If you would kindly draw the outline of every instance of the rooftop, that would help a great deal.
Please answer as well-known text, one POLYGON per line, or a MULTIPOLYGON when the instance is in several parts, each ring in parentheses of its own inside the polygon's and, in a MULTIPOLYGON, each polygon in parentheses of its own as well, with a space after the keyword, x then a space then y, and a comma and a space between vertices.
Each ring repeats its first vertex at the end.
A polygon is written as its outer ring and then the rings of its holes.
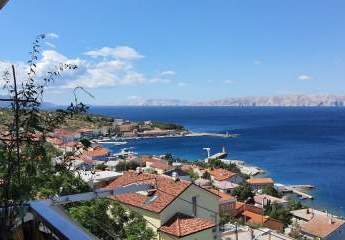
POLYGON ((216 226, 216 224, 210 220, 202 218, 193 217, 180 213, 178 213, 173 217, 166 223, 159 228, 159 231, 161 231, 178 237, 182 237, 201 231, 211 228, 216 226))
POLYGON ((126 172, 121 176, 108 185, 107 187, 112 188, 128 185, 132 183, 139 182, 151 183, 155 190, 153 195, 149 196, 144 194, 138 193, 131 193, 119 195, 113 198, 113 199, 123 203, 158 213, 165 209, 168 205, 172 202, 185 190, 189 187, 192 183, 188 181, 182 180, 175 181, 174 179, 168 176, 162 175, 158 175, 146 173, 139 173, 130 171, 132 172, 126 172))
POLYGON ((159 161, 150 162, 148 165, 148 162, 146 163, 147 165, 148 166, 152 168, 159 169, 165 171, 172 169, 173 167, 167 163, 167 162, 163 160, 159 160, 159 161))
POLYGON ((215 194, 219 196, 221 198, 218 200, 223 201, 229 201, 231 200, 236 201, 236 198, 233 196, 229 194, 225 193, 213 188, 209 188, 206 190, 208 190, 215 194))
POLYGON ((274 182, 272 178, 251 178, 246 181, 250 184, 273 184, 274 182))
POLYGON ((304 220, 305 222, 300 224, 301 227, 303 232, 307 234, 322 238, 325 238, 331 234, 339 228, 345 224, 345 221, 341 219, 335 217, 331 215, 324 212, 319 211, 319 210, 308 208, 309 209, 304 209, 292 211, 291 212, 294 216, 304 220))
POLYGON ((228 179, 236 175, 237 174, 230 171, 226 170, 222 168, 218 168, 218 169, 209 170, 210 175, 216 180, 219 181, 223 181, 228 179))
POLYGON ((261 204, 265 201, 271 201, 269 202, 274 203, 281 204, 288 203, 288 201, 284 199, 271 196, 267 194, 258 194, 254 196, 254 201, 259 204, 261 204))
POLYGON ((225 190, 233 189, 237 187, 238 186, 240 185, 227 181, 221 181, 218 183, 213 184, 217 187, 217 188, 225 190))
POLYGON ((108 154, 109 153, 108 150, 100 146, 97 146, 92 149, 85 152, 85 154, 89 157, 95 157, 104 156, 108 154))

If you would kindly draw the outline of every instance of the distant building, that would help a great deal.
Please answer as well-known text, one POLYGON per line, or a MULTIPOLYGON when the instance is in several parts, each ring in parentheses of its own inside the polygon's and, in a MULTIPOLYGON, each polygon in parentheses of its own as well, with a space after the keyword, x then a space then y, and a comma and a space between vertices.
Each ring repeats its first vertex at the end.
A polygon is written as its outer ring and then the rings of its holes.
POLYGON ((111 188, 125 186, 133 183, 142 182, 152 184, 152 190, 135 193, 122 194, 112 198, 120 203, 125 207, 130 209, 142 215, 149 223, 148 225, 157 233, 157 239, 161 240, 184 239, 182 240, 207 239, 219 239, 218 231, 219 215, 219 196, 188 181, 181 180, 177 177, 144 173, 140 171, 126 172, 107 186, 111 188))
POLYGON ((251 188, 256 191, 257 190, 262 189, 266 187, 272 187, 274 186, 274 182, 272 178, 251 178, 247 180, 248 184, 250 184, 251 188))
POLYGON ((334 216, 330 214, 311 208, 303 209, 292 211, 290 212, 293 216, 295 221, 300 225, 302 234, 309 239, 314 239, 316 238, 324 240, 343 240, 345 235, 345 221, 334 216))
POLYGON ((122 173, 120 173, 112 171, 98 171, 94 172, 88 171, 76 171, 75 174, 76 176, 80 176, 82 180, 86 182, 91 186, 97 188, 105 187, 107 185, 112 181, 118 177, 122 175, 122 173))
POLYGON ((168 176, 172 177, 174 172, 177 173, 177 174, 181 180, 191 181, 191 179, 190 175, 186 172, 182 170, 179 168, 173 168, 175 169, 171 169, 164 172, 163 174, 168 176))
POLYGON ((99 161, 104 161, 108 160, 110 154, 108 150, 107 149, 100 146, 96 146, 96 147, 88 149, 87 151, 83 151, 83 152, 80 157, 80 159, 84 160, 99 161))
POLYGON ((266 194, 256 194, 254 197, 255 205, 259 207, 263 208, 268 205, 275 204, 285 207, 289 206, 288 205, 288 201, 286 199, 274 197, 266 194))
POLYGON ((170 170, 171 170, 174 168, 170 165, 169 165, 167 161, 161 160, 157 160, 159 161, 147 162, 146 163, 146 167, 148 167, 152 169, 158 173, 158 174, 162 174, 167 171, 170 170))
POLYGON ((57 138, 63 141, 63 143, 71 142, 77 140, 78 140, 82 137, 81 136, 80 132, 76 131, 74 131, 66 129, 56 129, 53 134, 53 137, 57 138))
POLYGON ((208 171, 210 174, 213 181, 219 183, 223 181, 226 181, 238 184, 242 182, 243 180, 243 178, 237 174, 222 168, 216 168, 218 169, 208 170, 208 171))
POLYGON ((219 182, 215 182, 214 184, 214 188, 215 187, 221 191, 225 193, 227 193, 232 194, 235 188, 239 186, 239 184, 234 183, 227 181, 223 181, 219 182))
POLYGON ((124 119, 114 119, 113 122, 113 127, 116 127, 123 124, 125 122, 124 119))
POLYGON ((123 133, 126 132, 131 132, 138 127, 138 125, 134 123, 123 123, 123 124, 118 126, 118 130, 123 133))
POLYGON ((281 232, 284 230, 284 224, 280 221, 264 215, 264 212, 262 208, 259 208, 253 205, 238 202, 237 201, 236 206, 234 213, 236 214, 235 217, 242 219, 244 222, 256 225, 259 225, 276 231, 281 232))

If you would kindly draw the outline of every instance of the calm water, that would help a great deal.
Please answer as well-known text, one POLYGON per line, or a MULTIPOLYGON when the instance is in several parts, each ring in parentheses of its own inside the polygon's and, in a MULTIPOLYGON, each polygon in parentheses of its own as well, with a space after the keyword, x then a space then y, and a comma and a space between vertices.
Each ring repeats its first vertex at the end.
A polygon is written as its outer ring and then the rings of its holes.
MULTIPOLYGON (((222 107, 99 107, 91 109, 92 112, 133 120, 157 120, 182 124, 192 131, 213 132, 228 132, 240 135, 236 138, 196 137, 135 140, 129 142, 127 146, 134 146, 136 152, 150 154, 161 154, 169 152, 175 155, 186 159, 195 160, 205 158, 206 154, 201 148, 210 146, 213 152, 221 151, 223 144, 230 153, 230 158, 242 160, 265 169, 268 175, 274 178, 276 182, 288 184, 311 184, 318 187, 311 192, 315 199, 306 203, 321 209, 327 209, 339 215, 345 215, 345 108, 244 108, 222 107)), ((115 152, 120 148, 110 146, 115 152)))

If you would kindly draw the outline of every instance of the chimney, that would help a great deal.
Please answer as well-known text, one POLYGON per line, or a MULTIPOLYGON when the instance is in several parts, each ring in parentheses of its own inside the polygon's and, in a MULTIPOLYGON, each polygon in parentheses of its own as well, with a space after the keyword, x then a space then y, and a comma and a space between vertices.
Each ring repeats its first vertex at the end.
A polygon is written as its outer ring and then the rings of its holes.
POLYGON ((179 176, 177 172, 173 171, 175 172, 172 172, 172 177, 175 182, 179 180, 179 176))

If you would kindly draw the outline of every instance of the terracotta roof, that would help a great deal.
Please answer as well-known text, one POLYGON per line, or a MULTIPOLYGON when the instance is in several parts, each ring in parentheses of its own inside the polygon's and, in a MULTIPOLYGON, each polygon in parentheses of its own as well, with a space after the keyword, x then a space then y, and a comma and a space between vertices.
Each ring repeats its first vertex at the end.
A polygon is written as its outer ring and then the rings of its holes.
POLYGON ((207 188, 207 190, 215 194, 221 198, 218 200, 223 201, 232 200, 236 200, 236 198, 230 194, 225 193, 213 188, 207 188))
POLYGON ((272 178, 251 178, 246 181, 250 184, 273 184, 274 182, 272 178))
POLYGON ((326 213, 313 209, 309 209, 307 214, 307 209, 304 209, 300 210, 292 211, 293 214, 296 215, 295 213, 305 213, 304 216, 305 214, 306 223, 299 224, 301 225, 301 227, 302 231, 306 233, 317 237, 324 238, 325 238, 331 234, 339 228, 345 224, 345 221, 341 219, 333 217, 330 215, 326 213))
POLYGON ((266 221, 268 217, 263 215, 259 214, 246 210, 241 214, 249 218, 250 220, 248 221, 255 224, 259 224, 261 225, 266 221))
POLYGON ((102 147, 98 146, 95 147, 91 150, 86 151, 85 154, 90 157, 95 157, 104 156, 108 154, 109 153, 108 150, 102 147))
POLYGON ((185 215, 181 213, 177 213, 177 214, 173 216, 170 220, 159 228, 159 232, 160 231, 179 237, 182 237, 198 232, 211 228, 216 226, 216 224, 212 221, 208 219, 193 217, 185 215))
POLYGON ((146 173, 124 172, 124 174, 112 182, 106 187, 113 188, 123 186, 125 186, 132 183, 139 182, 151 183, 155 188, 156 190, 153 196, 147 196, 143 194, 137 193, 132 193, 124 194, 112 197, 114 199, 126 204, 141 208, 158 213, 160 212, 176 199, 179 195, 189 187, 192 183, 188 181, 182 180, 174 181, 171 177, 163 175, 158 175, 146 173))
POLYGON ((188 172, 194 169, 202 169, 198 166, 193 164, 194 165, 188 164, 184 164, 181 166, 181 170, 184 170, 182 171, 188 172))
POLYGON ((47 137, 47 141, 55 145, 62 145, 63 143, 63 141, 61 139, 53 137, 49 137, 48 139, 47 137))
POLYGON ((79 143, 75 141, 72 141, 65 143, 64 146, 73 147, 75 147, 79 145, 79 143))
POLYGON ((223 181, 228 179, 236 175, 237 175, 237 174, 230 171, 226 170, 222 168, 220 168, 211 170, 208 171, 213 178, 218 181, 223 181))
POLYGON ((244 208, 245 203, 237 201, 235 207, 236 210, 238 210, 242 208, 243 206, 244 208))
POLYGON ((166 171, 172 169, 172 165, 171 167, 167 162, 163 161, 155 161, 149 164, 149 166, 153 168, 160 169, 164 171, 166 171))
POLYGON ((54 131, 54 135, 58 137, 69 136, 73 136, 79 133, 76 131, 65 129, 57 129, 55 130, 54 131))
POLYGON ((284 227, 284 225, 281 221, 271 218, 271 217, 260 214, 247 210, 246 210, 241 214, 244 216, 250 219, 247 221, 253 224, 263 225, 264 226, 274 230, 282 231, 284 227))
POLYGON ((140 157, 141 161, 146 162, 150 162, 161 161, 161 159, 157 157, 151 156, 143 155, 141 156, 140 157))

